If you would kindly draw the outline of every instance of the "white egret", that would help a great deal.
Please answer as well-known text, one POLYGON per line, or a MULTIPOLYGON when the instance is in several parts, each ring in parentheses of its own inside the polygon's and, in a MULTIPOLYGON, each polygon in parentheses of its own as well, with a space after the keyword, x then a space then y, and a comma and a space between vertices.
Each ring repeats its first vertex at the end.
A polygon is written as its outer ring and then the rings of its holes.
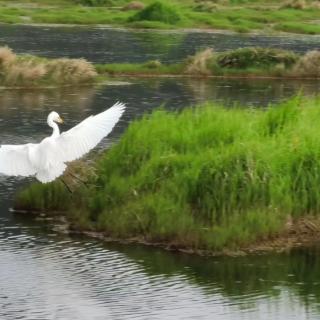
POLYGON ((51 136, 44 139, 38 144, 31 143, 20 145, 2 145, 0 148, 0 173, 7 175, 20 176, 35 176, 40 182, 45 183, 52 181, 62 175, 67 166, 66 163, 78 159, 95 147, 101 140, 109 134, 122 115, 125 109, 125 105, 121 103, 117 103, 108 109, 94 116, 90 116, 69 130, 60 134, 58 124, 63 122, 57 112, 51 112, 47 119, 48 125, 53 128, 53 132, 51 136))

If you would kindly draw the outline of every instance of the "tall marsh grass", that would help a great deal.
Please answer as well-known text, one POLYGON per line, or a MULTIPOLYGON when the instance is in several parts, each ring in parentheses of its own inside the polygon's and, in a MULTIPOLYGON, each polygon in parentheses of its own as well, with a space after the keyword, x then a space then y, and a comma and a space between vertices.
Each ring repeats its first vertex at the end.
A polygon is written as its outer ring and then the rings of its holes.
POLYGON ((0 47, 0 84, 6 86, 18 86, 29 87, 45 85, 72 85, 93 82, 97 74, 92 64, 83 59, 68 59, 64 58, 51 60, 28 55, 20 56, 16 55, 9 47, 0 47))
POLYGON ((210 75, 212 72, 210 66, 214 60, 214 56, 213 49, 209 48, 208 48, 201 51, 200 51, 193 56, 188 58, 186 62, 186 66, 185 73, 190 74, 210 75))
POLYGON ((320 51, 314 50, 309 52, 308 52, 303 56, 299 59, 294 68, 293 73, 298 75, 314 77, 319 78, 320 76, 320 51))
MULTIPOLYGON (((310 100, 297 97, 289 101, 265 110, 230 108, 209 104, 198 106, 178 112, 169 112, 161 109, 131 124, 119 142, 106 152, 96 163, 96 174, 89 189, 81 191, 85 197, 80 206, 76 203, 81 197, 73 196, 70 201, 62 201, 60 206, 68 210, 75 224, 80 221, 82 226, 105 232, 109 236, 117 238, 138 238, 153 242, 170 243, 180 247, 197 249, 220 250, 227 248, 236 248, 261 238, 271 236, 282 230, 289 219, 306 215, 319 215, 320 208, 320 97, 310 100)), ((48 192, 53 199, 40 205, 42 209, 49 208, 62 195, 56 194, 56 183, 37 186, 36 194, 32 186, 20 193, 17 199, 17 207, 32 208, 39 199, 48 199, 48 192)))

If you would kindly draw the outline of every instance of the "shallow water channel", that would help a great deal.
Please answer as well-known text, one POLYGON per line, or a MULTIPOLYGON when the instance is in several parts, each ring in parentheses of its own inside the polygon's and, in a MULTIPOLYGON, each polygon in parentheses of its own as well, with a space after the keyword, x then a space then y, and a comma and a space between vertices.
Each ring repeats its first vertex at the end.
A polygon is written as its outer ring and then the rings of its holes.
MULTIPOLYGON (((320 319, 320 247, 294 251, 288 253, 243 257, 204 258, 166 252, 162 250, 133 245, 107 244, 86 238, 68 236, 48 228, 43 221, 12 213, 10 209, 13 197, 17 190, 34 180, 0 177, 0 320, 22 319, 37 320, 56 319, 61 320, 148 319, 263 319, 320 319)), ((44 121, 50 110, 58 111, 66 121, 61 130, 66 130, 88 115, 102 111, 119 99, 127 104, 127 110, 123 118, 110 137, 100 144, 100 149, 106 148, 119 138, 130 121, 162 104, 169 109, 176 110, 199 102, 216 101, 228 106, 265 107, 272 103, 287 99, 301 91, 310 96, 319 92, 320 83, 312 81, 231 80, 219 79, 207 80, 174 79, 120 79, 95 88, 75 88, 31 90, 10 90, 0 89, 0 121, 1 143, 21 143, 38 141, 51 132, 44 121)), ((162 46, 154 47, 147 45, 142 50, 138 42, 136 51, 133 43, 132 55, 125 54, 125 45, 130 45, 118 35, 118 41, 112 42, 103 32, 99 34, 98 29, 80 30, 81 38, 74 29, 62 28, 56 33, 52 28, 44 28, 4 26, 0 40, 21 52, 35 53, 50 56, 85 56, 94 61, 118 61, 117 51, 122 60, 134 61, 166 56, 171 61, 183 57, 197 48, 190 46, 170 58, 169 51, 161 53, 162 46), (84 51, 82 39, 89 34, 96 44, 84 51), (113 49, 104 50, 107 45, 113 49)), ((298 50, 306 49, 301 39, 287 38, 287 43, 296 42, 298 50)), ((125 37, 136 37, 134 33, 122 31, 125 37)), ((210 36, 201 34, 200 38, 210 36)))
POLYGON ((176 62, 204 48, 210 47, 217 51, 223 51, 243 47, 250 47, 255 46, 281 48, 303 53, 310 50, 319 49, 320 45, 320 36, 296 35, 272 35, 268 36, 224 33, 185 32, 165 31, 151 31, 100 28, 96 27, 84 27, 78 26, 74 27, 66 26, 62 27, 13 25, 0 25, 0 45, 7 45, 19 53, 26 53, 49 57, 65 57, 78 58, 82 57, 96 63, 129 62, 142 62, 157 59, 163 62, 176 62))

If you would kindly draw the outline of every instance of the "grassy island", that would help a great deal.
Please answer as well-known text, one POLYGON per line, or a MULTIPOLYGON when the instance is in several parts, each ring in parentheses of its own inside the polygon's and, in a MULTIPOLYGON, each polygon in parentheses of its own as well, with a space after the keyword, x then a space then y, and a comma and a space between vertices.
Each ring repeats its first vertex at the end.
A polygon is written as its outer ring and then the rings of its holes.
POLYGON ((50 59, 42 58, 30 55, 16 55, 9 47, 0 47, 0 85, 7 87, 21 87, 25 88, 36 87, 59 86, 64 85, 75 85, 92 83, 96 79, 97 74, 92 64, 83 59, 69 59, 65 58, 55 59, 50 59))
POLYGON ((158 60, 149 61, 144 63, 136 64, 131 63, 105 64, 99 64, 95 66, 98 73, 119 76, 123 75, 134 76, 156 76, 175 75, 197 77, 222 76, 227 77, 268 77, 305 78, 320 78, 320 51, 310 51, 303 55, 297 54, 291 51, 269 48, 249 47, 223 52, 215 52, 211 49, 205 49, 179 63, 173 64, 163 64, 158 60))
POLYGON ((96 160, 94 170, 77 171, 87 183, 73 182, 71 195, 59 180, 49 184, 33 184, 19 193, 14 204, 17 209, 42 211, 64 214, 74 230, 98 231, 106 237, 160 244, 193 251, 220 252, 226 249, 238 250, 262 240, 281 236, 292 225, 301 218, 318 219, 320 211, 320 133, 319 124, 320 114, 320 97, 309 100, 299 97, 264 110, 232 108, 228 109, 218 105, 207 104, 176 112, 170 112, 160 109, 133 122, 119 141, 96 160))
POLYGON ((111 76, 153 77, 166 76, 209 77, 256 77, 297 78, 320 79, 320 51, 311 51, 301 56, 293 52, 279 49, 257 48, 248 47, 224 52, 215 52, 211 49, 205 49, 179 63, 171 64, 163 64, 157 60, 136 64, 132 63, 104 64, 98 64, 94 65, 84 59, 69 59, 65 58, 51 59, 29 55, 16 55, 9 47, 0 47, 0 85, 4 87, 29 88, 34 87, 47 87, 84 85, 98 83, 111 76))
POLYGON ((202 0, 189 0, 185 1, 179 0, 166 1, 146 0, 137 1, 123 0, 0 0, 0 23, 30 23, 94 25, 101 24, 133 28, 174 29, 189 29, 193 28, 215 30, 229 30, 239 32, 256 32, 265 33, 286 32, 306 34, 320 34, 320 27, 318 22, 320 11, 319 0, 272 0, 268 1, 260 0, 216 0, 212 1, 202 0))

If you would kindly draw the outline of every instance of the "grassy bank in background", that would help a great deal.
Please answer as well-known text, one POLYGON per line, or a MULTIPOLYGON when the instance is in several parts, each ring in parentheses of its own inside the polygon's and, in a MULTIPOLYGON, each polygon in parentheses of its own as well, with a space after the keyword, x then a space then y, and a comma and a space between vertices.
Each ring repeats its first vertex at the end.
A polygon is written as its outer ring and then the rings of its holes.
POLYGON ((100 231, 107 237, 165 244, 184 249, 218 251, 225 249, 238 249, 251 243, 281 234, 289 222, 307 216, 318 216, 320 211, 320 135, 319 122, 320 116, 319 97, 312 100, 298 97, 266 110, 232 108, 227 110, 221 106, 208 104, 176 112, 158 110, 131 124, 119 142, 101 156, 95 163, 95 172, 87 175, 87 187, 80 183, 73 187, 74 192, 71 196, 60 181, 49 184, 32 184, 17 196, 15 207, 21 209, 47 211, 57 211, 66 215, 74 229, 100 231))
POLYGON ((256 48, 242 48, 225 52, 216 53, 211 49, 205 49, 179 63, 166 65, 157 60, 147 62, 139 64, 122 63, 116 64, 98 64, 94 65, 83 59, 50 59, 27 55, 16 55, 9 47, 0 47, 0 85, 12 87, 32 87, 87 84, 104 80, 106 76, 121 76, 125 75, 134 76, 179 76, 202 77, 214 76, 237 77, 275 77, 298 78, 320 78, 320 51, 312 51, 300 56, 292 52, 278 49, 256 48))
POLYGON ((230 0, 217 0, 213 1, 199 0, 187 0, 159 1, 149 0, 135 1, 123 0, 119 1, 111 0, 38 0, 34 1, 22 0, 0 0, 0 22, 7 23, 34 23, 79 24, 88 25, 103 24, 133 28, 174 29, 191 28, 231 30, 238 32, 260 32, 267 33, 280 31, 305 34, 320 34, 318 21, 320 12, 319 0, 282 0, 278 1, 246 0, 242 1, 230 0))
POLYGON ((9 47, 0 47, 0 86, 17 87, 33 87, 65 85, 75 85, 91 83, 96 79, 97 74, 92 64, 83 59, 68 59, 64 58, 56 59, 49 59, 28 55, 16 55, 9 47))
POLYGON ((115 64, 99 64, 95 65, 97 72, 101 74, 116 75, 146 76, 175 75, 183 75, 197 77, 211 76, 254 77, 276 77, 299 78, 320 78, 320 51, 311 51, 303 55, 298 55, 293 52, 279 49, 255 48, 250 47, 217 53, 210 49, 206 49, 197 53, 196 55, 189 57, 180 63, 172 64, 162 64, 160 61, 156 60, 138 64, 121 63, 115 64))

